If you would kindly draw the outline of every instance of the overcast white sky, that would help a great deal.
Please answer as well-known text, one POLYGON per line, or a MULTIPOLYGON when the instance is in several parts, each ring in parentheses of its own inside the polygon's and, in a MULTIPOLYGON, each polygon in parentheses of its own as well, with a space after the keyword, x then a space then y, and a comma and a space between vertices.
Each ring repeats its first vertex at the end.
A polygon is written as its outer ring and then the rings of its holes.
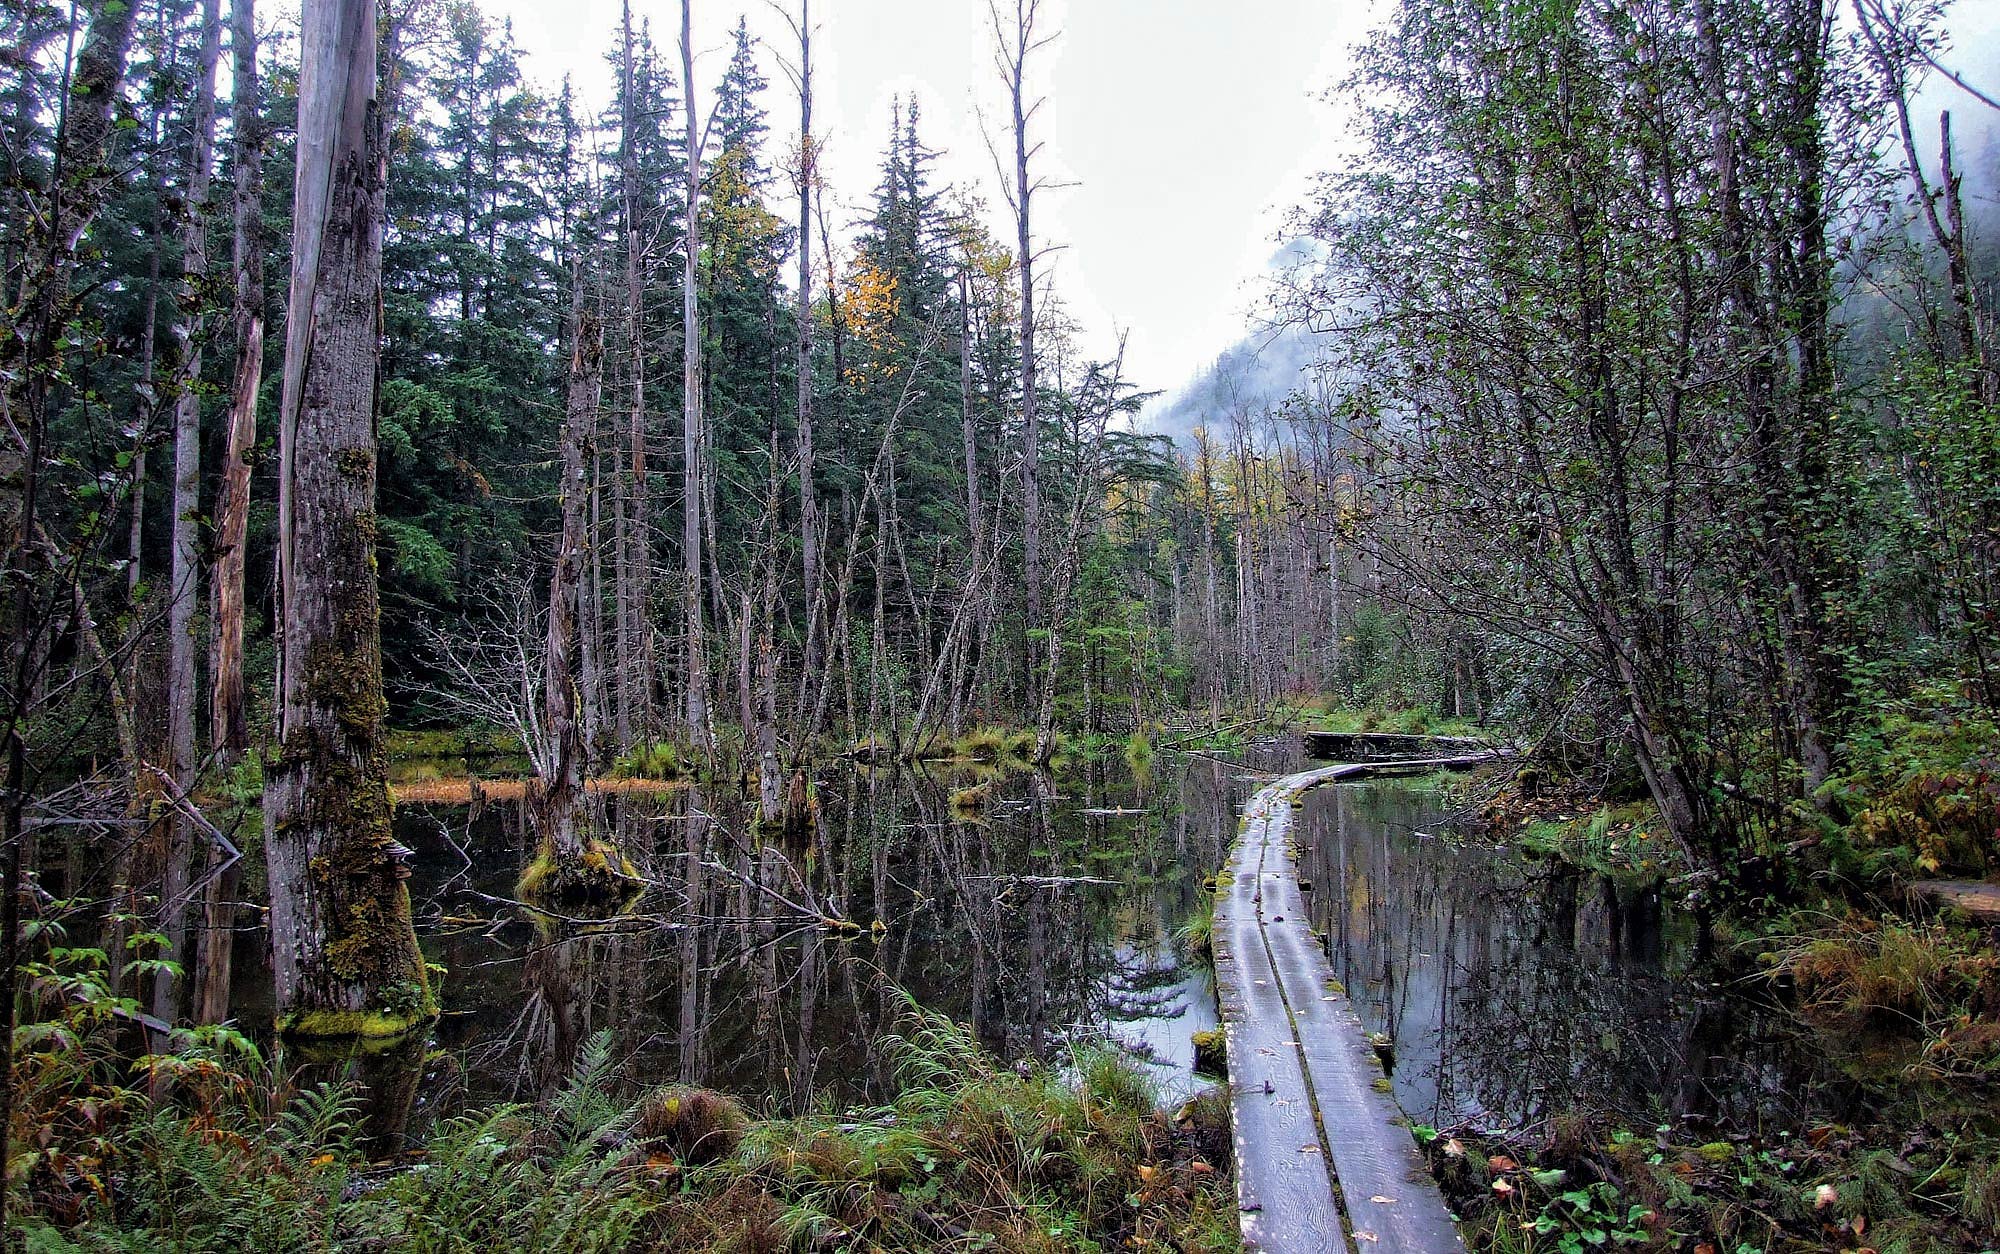
MULTIPOLYGON (((1086 350, 1108 355, 1117 329, 1129 332, 1127 373, 1147 389, 1172 388, 1241 335, 1253 292, 1245 285, 1276 247, 1277 209, 1295 199, 1310 172, 1325 163, 1334 129, 1315 95, 1339 73, 1343 49, 1378 6, 1338 0, 1044 0, 1048 26, 1060 36, 1029 69, 1047 102, 1039 117, 1047 178, 1071 184, 1037 199, 1036 235, 1062 249, 1050 257, 1060 295, 1084 330, 1086 350)), ((873 189, 893 95, 920 95, 926 143, 946 152, 936 171, 940 182, 976 188, 994 212, 1001 239, 1013 238, 978 118, 983 109, 1000 144, 1006 117, 984 0, 815 0, 816 126, 826 144, 825 169, 835 199, 859 210, 873 189)), ((619 18, 619 0, 483 0, 488 12, 511 17, 532 77, 547 84, 570 72, 585 96, 602 102, 613 85, 603 57, 619 18)), ((695 0, 698 89, 705 99, 728 56, 728 34, 741 13, 778 54, 792 52, 790 31, 762 0, 695 0)), ((789 145, 797 131, 796 99, 768 52, 763 56, 774 142, 789 145)), ((658 42, 678 40, 677 0, 635 0, 635 17, 649 17, 658 42)))
MULTIPOLYGON (((1073 185, 1037 200, 1037 235, 1063 249, 1052 257, 1059 292, 1085 332, 1085 350, 1106 355, 1118 330, 1129 332, 1128 375, 1147 390, 1176 388, 1242 335, 1286 208, 1297 200, 1310 174, 1329 165, 1340 140, 1338 120, 1319 95, 1343 72, 1348 47, 1383 11, 1381 0, 1044 0, 1047 23, 1060 37, 1029 69, 1047 103, 1038 119, 1047 177, 1073 185)), ((892 95, 920 95, 927 143, 944 151, 938 181, 977 188, 997 214, 1005 210, 977 116, 982 107, 1000 143, 1004 117, 985 0, 814 0, 817 113, 832 194, 848 207, 863 205, 873 188, 892 95)), ((593 103, 608 100, 612 79, 604 58, 619 19, 619 0, 482 0, 489 13, 511 17, 532 79, 550 85, 567 72, 593 103)), ((705 101, 728 56, 728 34, 742 13, 762 39, 774 144, 790 144, 797 125, 795 97, 770 54, 791 52, 789 30, 763 0, 695 0, 698 90, 705 101)), ((1962 49, 1956 66, 1990 87, 2000 86, 2000 0, 1958 0, 1952 24, 1962 49)), ((635 17, 650 19, 657 43, 677 47, 678 0, 634 0, 635 17)), ((1962 96, 1952 108, 1977 112, 1962 96)))

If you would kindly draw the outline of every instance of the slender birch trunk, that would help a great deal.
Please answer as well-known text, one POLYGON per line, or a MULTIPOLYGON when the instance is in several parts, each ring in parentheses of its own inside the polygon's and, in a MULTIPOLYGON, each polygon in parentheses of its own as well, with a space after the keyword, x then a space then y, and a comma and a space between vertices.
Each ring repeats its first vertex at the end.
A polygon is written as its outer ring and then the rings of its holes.
MULTIPOLYGON (((175 460, 172 505, 168 628, 167 723, 170 770, 175 790, 184 796, 193 790, 198 765, 196 627, 201 562, 200 511, 201 398, 198 391, 203 356, 201 339, 205 323, 201 286, 207 271, 207 201, 213 170, 216 99, 215 81, 220 52, 220 0, 204 0, 200 62, 197 70, 192 149, 183 211, 181 276, 176 293, 177 310, 171 333, 175 347, 175 460)), ((170 958, 187 966, 187 914, 194 859, 193 828, 177 806, 170 819, 161 899, 162 925, 170 958)), ((151 1000, 153 1015, 170 1023, 177 1019, 183 984, 164 970, 156 975, 151 1000)))

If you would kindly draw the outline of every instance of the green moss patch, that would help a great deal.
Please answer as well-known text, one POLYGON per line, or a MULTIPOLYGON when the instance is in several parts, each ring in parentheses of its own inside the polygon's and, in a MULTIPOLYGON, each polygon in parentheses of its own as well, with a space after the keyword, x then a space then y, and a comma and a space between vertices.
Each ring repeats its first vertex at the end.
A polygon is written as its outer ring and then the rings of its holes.
POLYGON ((609 905, 625 901, 643 890, 643 881, 636 867, 608 842, 592 840, 582 854, 572 859, 560 858, 552 849, 543 848, 522 872, 515 886, 515 896, 523 902, 573 908, 594 905, 609 905))

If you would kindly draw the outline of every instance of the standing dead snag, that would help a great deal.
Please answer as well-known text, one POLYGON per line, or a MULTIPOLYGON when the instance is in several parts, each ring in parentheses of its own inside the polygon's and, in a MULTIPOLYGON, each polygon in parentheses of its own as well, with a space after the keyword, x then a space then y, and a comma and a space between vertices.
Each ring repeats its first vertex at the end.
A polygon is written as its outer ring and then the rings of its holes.
POLYGON ((996 63, 1009 93, 1014 151, 1013 185, 1009 199, 1015 215, 1020 308, 1018 329, 1022 421, 1023 577, 1027 611, 1026 626, 1030 634, 1029 671, 1032 675, 1033 632, 1043 626, 1037 367, 1035 351, 1034 256, 1030 201, 1039 184, 1030 175, 1030 161, 1041 145, 1029 142, 1029 126, 1041 102, 1026 99, 1026 66, 1030 54, 1054 40, 1052 35, 1038 35, 1039 0, 1015 0, 1013 16, 1004 19, 997 0, 989 0, 989 13, 996 37, 996 63))
POLYGON ((232 315, 236 345, 222 482, 218 492, 212 596, 211 743, 220 767, 230 767, 248 750, 249 736, 243 670, 244 628, 244 588, 252 462, 255 455, 258 394, 262 382, 265 308, 261 165, 264 151, 265 124, 261 116, 255 0, 232 0, 233 85, 231 107, 235 170, 232 262, 235 273, 232 315))
POLYGON ((691 30, 691 0, 681 0, 681 46, 686 115, 685 239, 683 249, 683 535, 685 642, 687 658, 685 724, 690 741, 714 758, 713 738, 709 733, 706 647, 703 628, 702 499, 703 388, 699 305, 700 201, 704 135, 698 124, 691 30))
MULTIPOLYGON (((264 128, 260 108, 255 0, 231 0, 233 79, 231 110, 235 165, 232 261, 235 276, 232 316, 236 346, 222 481, 217 494, 211 598, 211 748, 218 768, 226 771, 240 760, 249 745, 247 702, 244 681, 244 592, 252 463, 255 454, 257 396, 262 380, 264 329, 264 265, 261 220, 264 128)), ((206 893, 197 970, 195 1016, 199 1023, 221 1022, 228 1017, 233 954, 234 902, 239 886, 239 869, 231 864, 210 880, 206 893)))
POLYGON ((588 488, 586 432, 594 428, 601 390, 602 343, 599 322, 585 309, 580 272, 574 280, 571 320, 572 347, 565 419, 561 435, 561 538, 551 579, 543 674, 543 738, 535 750, 538 777, 529 806, 539 839, 538 853, 517 884, 517 896, 546 900, 607 899, 621 896, 632 884, 632 872, 611 846, 585 839, 578 827, 576 808, 582 793, 582 747, 579 732, 580 699, 570 658, 576 644, 586 540, 585 507, 588 488))
MULTIPOLYGON (((182 261, 171 334, 175 345, 173 514, 171 522, 171 571, 168 612, 167 730, 174 788, 184 795, 193 789, 197 773, 196 614, 202 558, 199 530, 200 493, 202 333, 205 317, 198 288, 207 275, 208 195, 213 172, 216 111, 216 75, 221 39, 220 1, 205 0, 193 122, 194 144, 187 176, 181 235, 182 261)), ((172 960, 187 966, 188 896, 194 873, 194 832, 187 818, 177 813, 168 819, 166 863, 162 893, 162 925, 172 960)), ((151 1004, 154 1015, 170 1023, 177 1018, 182 991, 173 975, 163 970, 155 978, 151 1004)))
POLYGON ((396 1038, 434 1018, 436 1009, 414 932, 387 787, 376 557, 376 445, 374 416, 379 358, 379 292, 387 155, 377 90, 375 5, 369 0, 315 0, 303 12, 292 274, 279 432, 279 570, 282 608, 277 693, 278 751, 267 772, 265 806, 278 1028, 294 1038, 396 1038))

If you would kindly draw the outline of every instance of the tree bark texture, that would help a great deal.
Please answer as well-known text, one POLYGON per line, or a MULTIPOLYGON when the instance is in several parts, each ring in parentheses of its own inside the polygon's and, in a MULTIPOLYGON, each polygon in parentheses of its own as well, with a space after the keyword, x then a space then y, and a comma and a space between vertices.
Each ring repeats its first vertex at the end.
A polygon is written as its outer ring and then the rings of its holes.
POLYGON ((280 424, 279 571, 283 609, 279 658, 277 752, 267 773, 265 808, 278 1025, 282 1033, 304 1038, 395 1037, 435 1015, 435 1008, 412 925, 400 847, 393 838, 386 775, 374 502, 376 479, 375 407, 379 358, 379 290, 386 177, 385 137, 377 100, 375 5, 368 0, 318 0, 304 10, 292 285, 280 424))

